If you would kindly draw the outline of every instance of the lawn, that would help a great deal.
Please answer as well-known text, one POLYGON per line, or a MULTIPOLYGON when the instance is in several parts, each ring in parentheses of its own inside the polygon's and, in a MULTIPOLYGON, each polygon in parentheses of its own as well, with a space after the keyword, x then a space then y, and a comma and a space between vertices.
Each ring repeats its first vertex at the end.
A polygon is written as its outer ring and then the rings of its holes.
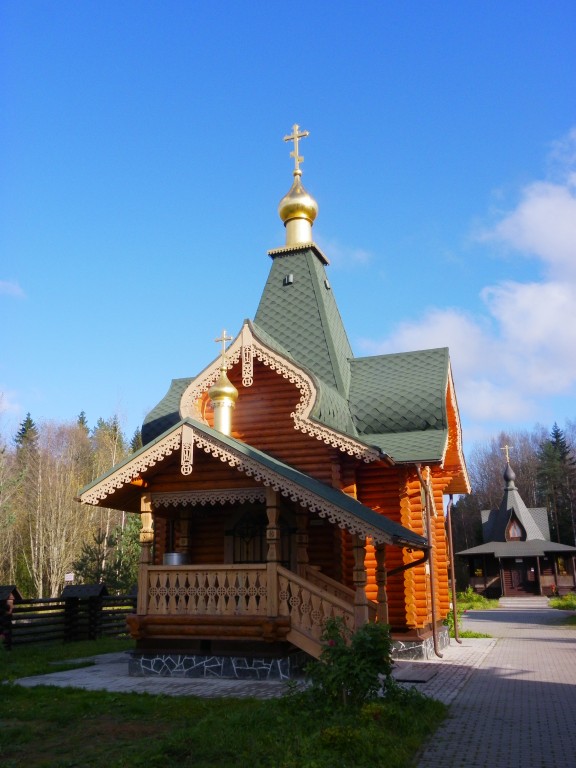
POLYGON ((0 766, 7 768, 25 765, 29 768, 86 768, 157 767, 171 765, 189 768, 404 768, 410 766, 422 744, 445 717, 446 709, 442 704, 418 695, 400 692, 357 709, 349 707, 332 712, 296 694, 275 700, 207 699, 84 691, 44 686, 26 689, 11 682, 18 677, 63 668, 60 662, 75 666, 74 659, 128 647, 124 640, 16 650, 0 653, 0 677, 4 680, 0 702, 0 766))

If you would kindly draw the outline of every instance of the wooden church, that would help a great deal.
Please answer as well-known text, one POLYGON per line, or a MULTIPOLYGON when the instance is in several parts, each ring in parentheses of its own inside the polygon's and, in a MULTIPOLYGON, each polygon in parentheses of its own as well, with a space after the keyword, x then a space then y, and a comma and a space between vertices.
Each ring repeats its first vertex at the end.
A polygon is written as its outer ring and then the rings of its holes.
POLYGON ((489 598, 563 595, 576 589, 575 547, 551 541, 547 508, 527 508, 515 483, 516 476, 509 462, 509 446, 505 446, 506 456, 506 466, 503 477, 505 482, 502 499, 498 508, 481 512, 483 544, 457 553, 468 561, 469 583, 475 591, 489 598))
POLYGON ((353 354, 327 274, 329 261, 311 237, 318 204, 302 186, 298 140, 309 134, 296 127, 285 139, 293 142, 293 184, 278 207, 286 232, 285 246, 269 251, 272 266, 253 320, 246 320, 234 338, 221 334, 222 353, 195 377, 173 380, 167 394, 147 416, 142 428, 143 448, 80 491, 80 502, 140 514, 142 523, 137 609, 128 622, 137 647, 130 666, 133 674, 287 677, 299 656, 318 656, 324 621, 339 616, 351 631, 371 620, 389 623, 399 653, 428 656, 448 641, 443 621, 449 610, 448 552, 443 510, 443 495, 470 492, 462 449, 460 422, 447 348, 358 358, 353 354))

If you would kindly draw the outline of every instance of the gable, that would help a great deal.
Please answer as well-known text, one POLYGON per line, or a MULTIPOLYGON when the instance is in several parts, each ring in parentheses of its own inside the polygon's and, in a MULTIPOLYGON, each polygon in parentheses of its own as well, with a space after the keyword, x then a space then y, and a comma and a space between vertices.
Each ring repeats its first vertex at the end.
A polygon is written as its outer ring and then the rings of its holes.
MULTIPOLYGON (((81 490, 78 499, 81 503, 138 511, 143 490, 147 486, 147 492, 152 492, 151 482, 156 471, 178 460, 179 449, 185 444, 188 448, 187 457, 200 450, 231 467, 256 482, 288 496, 294 501, 354 534, 369 536, 376 542, 427 549, 427 541, 422 537, 380 515, 346 494, 313 478, 254 448, 214 430, 201 422, 185 419, 151 444, 144 447, 106 474, 81 490)), ((184 462, 184 451, 181 455, 184 462)))

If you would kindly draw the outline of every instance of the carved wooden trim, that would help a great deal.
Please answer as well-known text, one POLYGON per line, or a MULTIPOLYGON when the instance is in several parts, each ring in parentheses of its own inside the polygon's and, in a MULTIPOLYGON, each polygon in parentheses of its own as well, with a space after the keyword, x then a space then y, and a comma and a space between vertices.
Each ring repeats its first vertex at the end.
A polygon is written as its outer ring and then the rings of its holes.
POLYGON ((246 488, 171 492, 152 493, 152 503, 154 507, 195 506, 199 505, 203 506, 237 502, 244 503, 264 502, 266 497, 265 488, 246 488))
MULTIPOLYGON (((253 386, 253 359, 255 358, 293 384, 299 391, 299 401, 291 415, 295 429, 345 453, 369 463, 382 457, 379 451, 309 419, 316 397, 316 388, 312 379, 297 366, 279 354, 266 347, 254 337, 248 324, 244 324, 241 332, 227 349, 227 359, 230 367, 242 360, 242 380, 244 386, 253 386)), ((190 384, 181 397, 180 414, 183 419, 188 417, 204 421, 200 413, 200 403, 202 396, 217 379, 220 371, 220 360, 215 360, 205 371, 190 384)))
POLYGON ((88 504, 97 505, 99 501, 105 498, 134 479, 179 448, 181 441, 181 429, 169 435, 146 451, 126 464, 124 468, 117 470, 110 475, 106 477, 82 496, 81 501, 88 504))

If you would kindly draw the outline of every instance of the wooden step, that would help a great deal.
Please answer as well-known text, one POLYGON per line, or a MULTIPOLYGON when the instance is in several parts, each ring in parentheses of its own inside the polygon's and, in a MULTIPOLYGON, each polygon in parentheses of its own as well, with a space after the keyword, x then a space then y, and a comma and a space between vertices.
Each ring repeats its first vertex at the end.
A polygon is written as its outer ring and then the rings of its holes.
POLYGON ((545 609, 549 608, 549 599, 545 596, 532 596, 512 597, 504 597, 499 599, 499 609, 512 610, 522 610, 545 609))

